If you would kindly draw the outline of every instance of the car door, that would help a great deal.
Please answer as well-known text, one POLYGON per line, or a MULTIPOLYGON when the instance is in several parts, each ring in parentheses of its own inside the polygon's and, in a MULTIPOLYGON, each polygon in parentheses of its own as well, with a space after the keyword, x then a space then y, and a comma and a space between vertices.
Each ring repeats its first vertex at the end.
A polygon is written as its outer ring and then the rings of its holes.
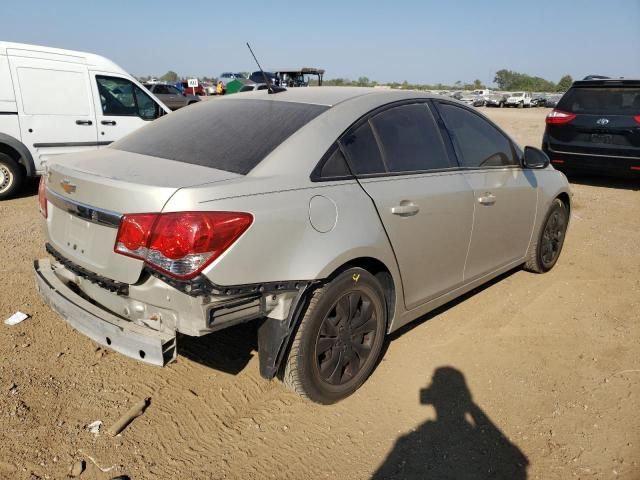
POLYGON ((187 105, 187 99, 186 95, 181 92, 173 86, 169 85, 165 85, 166 92, 168 96, 169 103, 164 102, 171 108, 175 110, 183 107, 187 105))
POLYGON ((341 138, 340 143, 352 170, 357 176, 362 187, 374 202, 390 241, 401 273, 406 308, 411 309, 454 288, 463 282, 464 264, 470 239, 473 220, 473 197, 470 188, 448 155, 438 127, 428 106, 423 102, 395 106, 370 116, 341 138))
POLYGON ((34 158, 37 170, 41 170, 48 158, 55 155, 97 148, 96 118, 91 98, 91 90, 86 66, 76 63, 23 57, 9 56, 10 68, 16 95, 19 121, 23 142, 30 150, 34 158))
POLYGON ((447 102, 438 101, 436 104, 448 131, 465 178, 473 190, 475 209, 473 230, 465 272, 465 281, 470 281, 524 258, 530 241, 536 212, 538 189, 534 172, 521 168, 519 151, 507 136, 488 120, 472 110, 447 102))
POLYGON ((107 145, 153 120, 164 113, 164 108, 159 104, 143 89, 125 77, 112 74, 103 74, 99 72, 92 72, 93 79, 92 86, 94 93, 94 101, 98 131, 98 140, 101 145, 107 145))

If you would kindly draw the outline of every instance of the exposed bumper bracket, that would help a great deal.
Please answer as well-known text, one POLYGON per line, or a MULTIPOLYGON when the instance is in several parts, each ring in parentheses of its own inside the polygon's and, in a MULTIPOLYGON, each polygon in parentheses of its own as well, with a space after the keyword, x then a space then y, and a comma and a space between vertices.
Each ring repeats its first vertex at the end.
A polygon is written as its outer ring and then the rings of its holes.
POLYGON ((36 287, 46 302, 75 329, 100 344, 139 361, 158 366, 163 366, 176 358, 176 337, 174 333, 159 332, 150 328, 141 326, 121 318, 87 301, 64 284, 56 275, 49 259, 41 259, 34 262, 36 277, 36 287))

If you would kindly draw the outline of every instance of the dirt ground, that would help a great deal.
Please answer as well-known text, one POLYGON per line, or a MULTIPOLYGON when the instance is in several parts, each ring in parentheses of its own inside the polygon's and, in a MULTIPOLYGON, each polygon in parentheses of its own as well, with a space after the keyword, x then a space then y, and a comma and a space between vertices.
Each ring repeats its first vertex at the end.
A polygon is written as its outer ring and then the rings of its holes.
MULTIPOLYGON (((0 203, 0 320, 21 309, 32 317, 17 326, 0 325, 0 479, 63 479, 74 460, 87 461, 83 479, 108 479, 125 473, 132 479, 383 478, 640 479, 640 186, 636 183, 578 179, 573 183, 574 211, 564 251, 554 271, 540 276, 517 270, 394 335, 381 364, 357 394, 333 407, 314 406, 289 392, 278 382, 265 382, 258 374, 255 331, 250 324, 199 339, 181 339, 179 361, 163 369, 143 365, 101 348, 73 330, 45 306, 34 290, 32 260, 45 256, 34 183, 21 198, 0 203), (151 406, 118 437, 90 433, 84 426, 99 419, 108 427, 135 402, 151 396, 151 406)), ((523 144, 540 145, 546 109, 516 110, 483 110, 523 144)))

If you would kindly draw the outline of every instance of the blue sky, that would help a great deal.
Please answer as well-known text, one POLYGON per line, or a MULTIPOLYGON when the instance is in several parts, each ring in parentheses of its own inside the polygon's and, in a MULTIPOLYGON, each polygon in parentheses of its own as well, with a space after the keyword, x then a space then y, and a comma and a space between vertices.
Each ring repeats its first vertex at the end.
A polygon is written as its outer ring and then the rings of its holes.
POLYGON ((314 66, 325 68, 327 78, 368 76, 371 80, 427 83, 481 80, 486 83, 492 82, 495 71, 504 68, 540 76, 555 81, 567 72, 576 78, 592 73, 640 77, 640 0, 542 0, 523 2, 497 1, 347 1, 319 0, 309 2, 243 1, 86 0, 21 0, 2 7, 0 39, 94 52, 108 57, 135 75, 160 75, 170 69, 182 75, 217 75, 224 71, 245 71, 255 69, 244 42, 250 42, 264 67, 314 66))

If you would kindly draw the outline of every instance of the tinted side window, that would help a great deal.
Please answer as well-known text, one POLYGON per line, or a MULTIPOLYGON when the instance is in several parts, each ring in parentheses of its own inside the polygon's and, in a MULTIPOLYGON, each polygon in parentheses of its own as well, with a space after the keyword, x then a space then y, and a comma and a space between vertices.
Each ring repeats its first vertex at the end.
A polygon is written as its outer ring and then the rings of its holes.
POLYGON ((504 135, 488 122, 481 117, 462 108, 449 104, 439 103, 438 108, 451 135, 459 159, 463 167, 473 168, 484 167, 518 165, 511 143, 504 135))
POLYGON ((348 157, 353 172, 358 175, 381 173, 386 171, 377 143, 369 123, 367 122, 345 136, 340 141, 348 157))
POLYGON ((340 148, 336 145, 333 152, 327 159, 322 166, 319 174, 322 179, 329 179, 339 177, 351 177, 351 173, 346 162, 346 160, 340 148))
POLYGON ((165 85, 156 85, 153 91, 153 93, 158 94, 166 94, 170 93, 165 85))
POLYGON ((137 86, 128 80, 116 77, 96 76, 97 85, 100 96, 103 114, 107 115, 126 116, 138 116, 144 119, 149 120, 156 118, 160 115, 160 108, 150 97, 137 86))
POLYGON ((413 104, 396 107, 385 111, 372 118, 371 122, 381 142, 386 165, 391 172, 407 172, 446 168, 450 167, 439 130, 430 112, 425 104, 413 104))

